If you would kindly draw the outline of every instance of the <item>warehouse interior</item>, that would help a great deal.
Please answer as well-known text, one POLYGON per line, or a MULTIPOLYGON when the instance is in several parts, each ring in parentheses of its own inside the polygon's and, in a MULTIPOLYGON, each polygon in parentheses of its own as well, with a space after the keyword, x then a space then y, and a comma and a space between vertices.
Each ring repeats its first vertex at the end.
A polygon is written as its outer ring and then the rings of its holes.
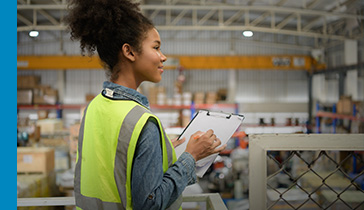
MULTIPOLYGON (((219 156, 197 184, 186 188, 184 194, 219 193, 227 209, 249 209, 249 171, 253 166, 249 165, 249 143, 252 136, 263 134, 315 134, 335 136, 343 135, 364 137, 364 123, 364 1, 360 0, 175 0, 140 0, 140 9, 154 24, 161 36, 163 53, 167 56, 162 81, 157 84, 145 82, 137 90, 147 96, 150 103, 151 111, 159 117, 169 138, 178 137, 198 110, 218 111, 244 115, 244 121, 227 143, 227 148, 219 156)), ((73 179, 80 122, 85 107, 102 89, 102 84, 107 78, 97 55, 82 57, 79 42, 71 40, 69 31, 64 21, 67 14, 67 0, 17 0, 17 198, 73 196, 73 179)), ((354 149, 319 151, 267 151, 267 209, 364 209, 364 140, 354 149), (328 173, 329 168, 336 173, 328 173)), ((185 202, 182 209, 208 209, 203 202, 185 202)), ((39 207, 35 209, 74 209, 74 205, 57 207, 39 207)), ((30 207, 18 207, 18 209, 34 209, 30 207)))

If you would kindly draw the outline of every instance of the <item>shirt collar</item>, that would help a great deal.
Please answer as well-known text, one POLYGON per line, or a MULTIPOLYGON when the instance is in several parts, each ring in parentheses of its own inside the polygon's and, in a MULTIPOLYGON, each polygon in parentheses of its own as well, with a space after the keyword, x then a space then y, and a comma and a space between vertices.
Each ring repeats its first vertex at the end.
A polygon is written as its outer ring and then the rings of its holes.
POLYGON ((114 99, 122 99, 133 100, 149 109, 150 109, 148 100, 146 96, 145 96, 133 89, 119 85, 109 81, 105 81, 103 84, 103 89, 102 94, 114 99))

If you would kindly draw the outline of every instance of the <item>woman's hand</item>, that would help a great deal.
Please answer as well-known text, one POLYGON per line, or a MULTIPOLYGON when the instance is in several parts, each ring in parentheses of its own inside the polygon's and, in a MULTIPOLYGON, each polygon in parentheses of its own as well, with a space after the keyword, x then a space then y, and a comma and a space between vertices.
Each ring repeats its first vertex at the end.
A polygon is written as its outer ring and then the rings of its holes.
POLYGON ((171 140, 171 141, 174 148, 175 148, 184 142, 185 142, 185 139, 187 138, 183 137, 182 139, 178 140, 177 141, 178 137, 175 138, 171 140))
POLYGON ((227 145, 226 144, 219 147, 221 144, 221 139, 217 138, 213 131, 211 129, 204 133, 199 131, 193 134, 190 139, 188 143, 185 151, 190 153, 194 158, 197 161, 215 153, 219 153, 225 149, 227 145))

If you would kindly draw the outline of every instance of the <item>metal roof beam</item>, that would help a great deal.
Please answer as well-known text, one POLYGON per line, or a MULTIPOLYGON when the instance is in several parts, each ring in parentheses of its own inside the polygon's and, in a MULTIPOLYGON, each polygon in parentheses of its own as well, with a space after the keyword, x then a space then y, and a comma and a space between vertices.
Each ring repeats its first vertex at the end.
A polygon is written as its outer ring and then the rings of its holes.
POLYGON ((276 26, 277 29, 281 29, 282 28, 290 21, 291 21, 292 18, 296 16, 297 15, 293 13, 288 16, 277 25, 276 26))
POLYGON ((265 18, 271 14, 270 12, 266 12, 264 13, 252 21, 251 21, 250 25, 255 26, 265 19, 265 18))
MULTIPOLYGON (((251 6, 229 5, 223 5, 219 6, 215 5, 140 5, 141 10, 157 10, 155 9, 164 10, 181 10, 186 9, 191 10, 195 9, 200 10, 208 10, 208 11, 220 9, 223 10, 228 10, 235 11, 239 10, 254 11, 272 11, 278 13, 297 13, 303 15, 329 16, 335 16, 339 18, 356 19, 360 19, 364 20, 364 15, 351 14, 338 12, 328 12, 315 10, 303 9, 274 6, 251 6)), ((67 4, 62 4, 58 5, 54 4, 55 5, 17 5, 17 10, 32 10, 37 9, 58 10, 67 10, 67 4)))
MULTIPOLYGON (((280 29, 284 27, 288 22, 296 16, 297 16, 298 19, 300 19, 300 15, 297 13, 293 13, 287 17, 279 23, 276 27, 276 28, 280 29)), ((318 1, 314 2, 316 1, 312 2, 308 5, 306 9, 312 9, 312 8, 317 2, 318 1)), ((297 29, 298 27, 300 31, 301 29, 301 21, 299 20, 297 20, 297 29)), ((283 1, 285 0, 281 0, 281 2, 283 1)))
POLYGON ((49 14, 43 10, 38 10, 38 12, 46 18, 54 25, 58 25, 61 23, 58 21, 49 14))
MULTIPOLYGON (((307 31, 312 28, 313 25, 317 23, 317 22, 323 18, 324 18, 324 16, 320 16, 314 19, 304 26, 302 30, 305 31, 307 31)), ((357 0, 347 0, 346 2, 342 3, 341 3, 339 7, 347 5, 352 3, 356 1, 357 0)), ((333 12, 338 8, 334 8, 329 11, 327 12, 333 12)), ((311 6, 310 8, 312 8, 311 6)))
POLYGON ((160 11, 161 10, 158 9, 154 10, 150 16, 151 19, 153 19, 157 16, 160 11))
POLYGON ((220 31, 238 31, 251 30, 257 32, 261 32, 277 34, 283 34, 287 35, 300 36, 315 37, 327 39, 345 40, 349 38, 342 35, 328 34, 324 34, 316 32, 307 32, 292 30, 269 28, 250 26, 195 26, 174 26, 156 25, 157 30, 173 30, 200 31, 213 31, 211 30, 220 31))
POLYGON ((174 19, 171 23, 171 25, 175 25, 179 22, 177 21, 180 21, 183 16, 184 18, 184 15, 189 11, 187 10, 182 10, 178 15, 175 19, 174 17, 174 19))
POLYGON ((313 8, 321 1, 319 0, 314 0, 308 4, 306 8, 312 9, 313 8))
POLYGON ((199 20, 201 21, 197 21, 199 22, 196 24, 201 25, 204 23, 210 18, 214 15, 217 10, 216 9, 212 9, 214 10, 210 10, 202 19, 199 20))
MULTIPOLYGON (((273 6, 258 6, 254 5, 250 6, 232 5, 222 4, 224 5, 207 5, 209 2, 204 2, 206 5, 142 5, 140 7, 145 14, 150 14, 150 20, 160 16, 162 11, 165 16, 161 16, 165 22, 158 26, 162 30, 215 30, 219 31, 250 30, 257 30, 257 32, 263 32, 279 34, 284 34, 298 36, 305 36, 329 39, 337 39, 341 40, 349 38, 359 37, 363 32, 354 31, 353 35, 341 33, 336 35, 337 30, 330 31, 325 22, 321 25, 321 30, 314 32, 308 30, 317 22, 313 21, 306 25, 301 30, 301 18, 307 16, 314 16, 326 19, 334 17, 340 19, 344 22, 348 20, 355 20, 364 21, 364 15, 343 13, 332 11, 323 11, 300 8, 291 8, 279 6, 287 2, 282 0, 273 6), (285 26, 297 15, 297 22, 295 28, 283 30, 285 26), (269 16, 270 14, 270 26, 257 27, 259 23, 269 16), (180 20, 185 18, 192 18, 192 23, 189 25, 177 25, 180 20), (291 14, 277 25, 275 21, 276 16, 284 14, 291 14), (225 22, 224 17, 229 12, 235 15, 229 16, 225 22), (244 21, 239 20, 242 14, 245 14, 244 21), (213 25, 206 23, 210 20, 214 20, 213 25), (260 14, 263 14, 256 18, 252 19, 250 18, 260 14), (192 17, 186 16, 186 14, 192 14, 192 17), (177 14, 173 18, 172 14, 177 14), (213 18, 218 14, 217 18, 213 18), (203 14, 201 18, 199 15, 203 14)), ((51 10, 55 10, 66 11, 67 7, 64 0, 59 4, 42 5, 26 4, 17 4, 18 11, 25 10, 33 10, 34 15, 33 20, 26 21, 24 17, 18 19, 26 24, 24 26, 20 25, 16 31, 23 31, 28 30, 30 22, 33 22, 33 29, 42 30, 64 30, 68 28, 59 20, 52 15, 51 10), (36 22, 37 17, 36 13, 42 14, 54 25, 52 26, 36 22)), ((317 1, 312 1, 307 7, 313 7, 317 1)), ((183 1, 168 0, 169 3, 179 3, 183 1)), ((353 0, 349 0, 344 3, 350 4, 353 0)), ((26 3, 24 0, 18 2, 26 3)))
POLYGON ((21 21, 28 26, 32 26, 34 24, 32 22, 23 16, 18 13, 17 15, 17 19, 21 21))
POLYGON ((241 10, 237 12, 233 15, 227 20, 224 22, 224 25, 229 25, 234 21, 241 17, 244 12, 244 11, 241 10))
POLYGON ((58 4, 62 4, 63 3, 58 0, 53 0, 54 3, 60 5, 58 4))
MULTIPOLYGON (((257 18, 253 20, 250 24, 250 25, 254 26, 258 24, 262 21, 268 16, 272 13, 268 11, 266 12, 265 12, 257 18)), ((282 1, 278 2, 275 6, 281 6, 288 0, 280 0, 282 1)))
POLYGON ((44 30, 55 31, 63 30, 67 30, 68 27, 63 25, 56 25, 58 26, 52 25, 37 25, 35 26, 21 26, 17 27, 17 31, 19 32, 24 31, 36 30, 40 31, 44 30))

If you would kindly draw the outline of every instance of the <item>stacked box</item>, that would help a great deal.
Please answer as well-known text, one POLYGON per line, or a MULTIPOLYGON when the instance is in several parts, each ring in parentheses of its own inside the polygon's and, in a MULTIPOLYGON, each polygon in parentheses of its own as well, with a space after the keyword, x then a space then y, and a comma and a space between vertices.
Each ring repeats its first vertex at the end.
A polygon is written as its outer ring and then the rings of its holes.
POLYGON ((38 76, 18 76, 17 79, 17 86, 18 90, 17 95, 18 104, 23 104, 27 105, 36 104, 47 104, 54 105, 57 103, 58 97, 58 91, 54 89, 53 89, 49 86, 40 85, 40 77, 38 76))
POLYGON ((37 111, 38 119, 38 120, 47 119, 48 117, 49 111, 47 110, 39 110, 37 111))
POLYGON ((182 95, 179 93, 175 93, 173 97, 173 105, 177 106, 181 106, 182 104, 182 95))
POLYGON ((30 89, 34 88, 39 85, 40 81, 40 77, 39 76, 29 75, 27 76, 17 76, 17 88, 20 89, 30 89))
POLYGON ((166 92, 165 87, 161 86, 157 87, 150 87, 148 91, 149 91, 148 95, 148 99, 150 104, 156 104, 163 105, 165 104, 166 96, 165 98, 166 92))
POLYGON ((215 104, 217 100, 217 93, 215 92, 208 92, 206 95, 206 104, 215 104))
POLYGON ((226 101, 227 99, 227 89, 219 89, 217 92, 217 100, 220 101, 226 101))
POLYGON ((182 125, 180 126, 185 127, 189 124, 189 123, 191 120, 191 110, 187 109, 184 109, 181 113, 182 117, 181 115, 181 121, 182 125))
POLYGON ((41 135, 40 131, 40 127, 35 125, 32 125, 33 129, 34 127, 33 132, 29 133, 29 136, 30 140, 35 140, 33 141, 38 142, 40 139, 41 135))
POLYGON ((190 106, 192 101, 192 93, 190 92, 184 92, 182 95, 182 99, 184 107, 185 106, 190 106))
POLYGON ((157 104, 160 105, 165 105, 166 103, 166 94, 163 92, 159 92, 157 95, 157 104))
POLYGON ((340 99, 337 104, 337 113, 340 114, 344 114, 351 115, 353 111, 352 109, 353 107, 352 103, 352 99, 351 96, 341 96, 340 99))
POLYGON ((59 131, 62 131, 63 129, 63 123, 61 119, 45 119, 41 120, 38 120, 36 125, 40 127, 40 131, 42 135, 47 134, 45 135, 50 135, 54 134, 59 131))
POLYGON ((45 104, 54 105, 57 103, 58 97, 58 91, 54 89, 53 89, 49 86, 37 86, 37 87, 33 89, 34 94, 33 103, 36 104, 45 104))
POLYGON ((205 93, 203 92, 195 92, 194 95, 194 103, 197 104, 204 104, 205 97, 205 93))
POLYGON ((38 148, 22 147, 18 147, 17 150, 17 172, 20 173, 42 173, 46 174, 49 173, 53 171, 55 166, 55 160, 54 149, 45 147, 38 148))
POLYGON ((17 92, 17 104, 26 105, 31 105, 33 102, 33 91, 30 89, 18 89, 17 92))

